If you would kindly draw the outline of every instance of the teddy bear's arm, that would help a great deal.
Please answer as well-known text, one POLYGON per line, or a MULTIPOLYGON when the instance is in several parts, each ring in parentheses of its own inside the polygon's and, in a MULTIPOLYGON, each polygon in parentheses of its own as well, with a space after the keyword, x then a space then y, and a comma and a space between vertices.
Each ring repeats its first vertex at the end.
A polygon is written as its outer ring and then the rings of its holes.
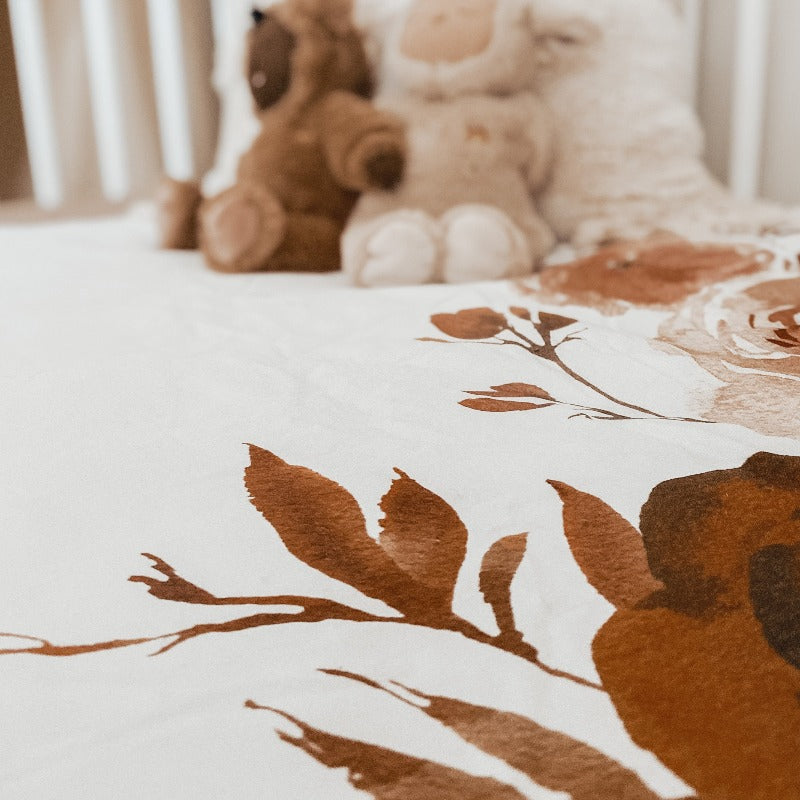
POLYGON ((322 111, 322 132, 323 146, 329 167, 334 176, 343 186, 356 191, 395 188, 402 180, 406 157, 406 145, 404 123, 396 115, 378 109, 369 102, 347 92, 333 92, 325 99, 322 111))
POLYGON ((528 155, 526 166, 526 175, 529 187, 532 192, 538 192, 546 185, 550 178, 555 158, 555 127, 550 113, 543 103, 537 98, 530 96, 524 104, 525 112, 525 128, 526 148, 528 155))

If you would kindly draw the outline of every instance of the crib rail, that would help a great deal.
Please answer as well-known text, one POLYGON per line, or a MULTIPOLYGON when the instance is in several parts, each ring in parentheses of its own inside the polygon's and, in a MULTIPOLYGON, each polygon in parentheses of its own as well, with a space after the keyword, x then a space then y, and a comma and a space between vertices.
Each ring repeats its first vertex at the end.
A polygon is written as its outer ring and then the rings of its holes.
MULTIPOLYGON (((63 168, 56 135, 57 128, 52 95, 42 0, 8 0, 29 159, 36 201, 43 209, 59 208, 65 201, 63 168)), ((115 0, 81 0, 81 21, 87 64, 97 162, 103 194, 111 203, 125 200, 131 193, 131 144, 125 121, 119 62, 116 45, 118 31, 117 6, 115 0)), ((191 121, 188 104, 189 92, 183 52, 183 33, 178 0, 147 0, 147 12, 162 161, 165 173, 175 178, 186 179, 194 175, 191 121)))
POLYGON ((764 127, 769 35, 770 29, 771 0, 736 0, 737 22, 736 38, 729 177, 730 186, 735 194, 744 199, 752 198, 759 193, 761 176, 764 127))
POLYGON ((40 0, 9 0, 9 8, 30 165, 35 196, 40 206, 50 209, 62 205, 64 194, 56 135, 56 130, 49 80, 42 11, 40 0))
MULTIPOLYGON (((80 0, 82 33, 87 66, 96 155, 102 193, 111 203, 128 199, 132 189, 131 144, 125 114, 117 48, 119 0, 80 0)), ((57 116, 54 110, 42 0, 8 0, 31 172, 37 204, 47 209, 59 208, 65 201, 65 183, 57 136, 57 116)), ((741 197, 755 197, 761 187, 768 49, 772 0, 729 0, 736 17, 736 29, 730 134, 729 177, 733 190, 741 197)), ((164 172, 180 180, 194 176, 197 168, 192 149, 192 117, 189 106, 189 89, 184 59, 184 29, 179 0, 147 0, 146 4, 161 159, 164 172)), ((700 84, 700 68, 706 0, 679 0, 686 18, 687 34, 694 54, 692 81, 695 91, 700 84)), ((215 31, 219 38, 231 18, 225 7, 229 0, 210 0, 215 31)))

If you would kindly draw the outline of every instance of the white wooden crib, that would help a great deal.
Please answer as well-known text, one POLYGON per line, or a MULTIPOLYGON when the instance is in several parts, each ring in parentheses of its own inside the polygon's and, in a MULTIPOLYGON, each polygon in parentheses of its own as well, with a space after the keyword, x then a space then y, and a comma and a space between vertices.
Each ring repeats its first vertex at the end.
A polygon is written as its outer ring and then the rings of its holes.
MULTIPOLYGON (((782 15, 800 7, 796 0, 679 0, 686 18, 687 34, 692 44, 697 101, 708 130, 712 168, 726 178, 737 195, 748 197, 777 191, 764 181, 766 156, 779 161, 783 154, 765 151, 774 117, 767 105, 782 102, 774 96, 776 51, 770 45, 782 24, 782 15), (730 88, 718 87, 716 75, 730 74, 730 88), (721 45, 725 24, 732 28, 732 41, 721 45), (720 93, 728 97, 720 109, 720 93), (720 64, 720 51, 726 63, 720 64)), ((131 197, 134 171, 142 167, 134 160, 125 119, 119 60, 115 42, 119 4, 136 0, 80 0, 80 20, 86 61, 100 190, 107 201, 117 203, 131 197)), ((54 108, 43 0, 8 0, 30 166, 36 203, 43 208, 58 209, 70 198, 64 179, 64 157, 57 142, 58 118, 54 108)), ((201 168, 193 157, 192 126, 184 52, 190 32, 183 24, 180 0, 146 0, 156 114, 152 124, 157 126, 161 165, 166 173, 182 180, 196 175, 201 168)), ((221 36, 230 18, 230 0, 211 0, 211 22, 221 36)), ((787 200, 800 200, 800 180, 795 197, 787 196, 785 187, 776 190, 787 200)))

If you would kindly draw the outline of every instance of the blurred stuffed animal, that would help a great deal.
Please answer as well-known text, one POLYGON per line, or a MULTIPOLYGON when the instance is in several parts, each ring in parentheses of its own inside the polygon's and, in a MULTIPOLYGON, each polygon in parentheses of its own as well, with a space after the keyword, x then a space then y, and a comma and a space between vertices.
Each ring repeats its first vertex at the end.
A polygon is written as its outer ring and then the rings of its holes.
POLYGON ((537 86, 554 117, 559 134, 557 159, 552 179, 539 201, 542 214, 561 239, 585 250, 614 241, 627 241, 666 231, 703 242, 722 236, 800 231, 800 208, 784 208, 769 202, 738 199, 712 176, 703 161, 704 136, 690 97, 690 39, 674 0, 532 0, 537 18, 550 27, 566 17, 594 25, 601 35, 574 60, 541 70, 537 86))
POLYGON ((405 156, 405 140, 402 122, 391 113, 377 110, 369 101, 372 79, 361 36, 352 22, 352 0, 287 0, 265 12, 254 12, 255 24, 249 36, 247 70, 261 125, 259 136, 240 160, 236 185, 215 197, 202 201, 198 185, 168 181, 159 197, 163 247, 192 248, 199 244, 211 268, 224 272, 281 271, 329 271, 340 267, 340 234, 360 192, 372 188, 389 189, 402 178, 405 156))
MULTIPOLYGON (((531 89, 541 60, 547 57, 552 32, 537 28, 528 0, 415 0, 398 13, 384 41, 378 104, 399 114, 408 123, 409 157, 405 180, 395 192, 367 192, 361 199, 343 237, 343 267, 355 283, 363 285, 414 284, 435 281, 454 282, 497 279, 529 274, 554 245, 554 235, 538 214, 531 196, 546 183, 552 162, 553 136, 549 113, 531 89)), ((592 32, 584 26, 578 34, 588 37, 592 32)))

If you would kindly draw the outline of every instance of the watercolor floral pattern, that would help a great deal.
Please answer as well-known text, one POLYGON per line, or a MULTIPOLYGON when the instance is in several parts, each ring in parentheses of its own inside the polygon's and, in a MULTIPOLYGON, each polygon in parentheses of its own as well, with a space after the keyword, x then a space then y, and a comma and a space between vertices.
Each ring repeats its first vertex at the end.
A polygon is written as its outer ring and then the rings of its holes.
POLYGON ((738 423, 769 435, 800 436, 800 277, 786 277, 772 280, 751 280, 716 286, 690 298, 669 318, 662 323, 659 334, 660 341, 687 354, 722 384, 715 392, 710 408, 703 410, 707 418, 738 423))
MULTIPOLYGON (((557 368, 581 388, 590 390, 597 398, 598 406, 586 405, 557 399, 548 391, 536 385, 516 382, 494 386, 490 390, 465 392, 472 397, 461 401, 460 405, 476 411, 497 413, 502 412, 537 411, 558 406, 571 412, 570 416, 609 421, 640 419, 672 420, 676 419, 659 413, 615 396, 586 378, 567 364, 558 351, 567 343, 580 340, 580 331, 576 330, 579 320, 539 310, 536 320, 529 309, 514 305, 506 315, 486 307, 466 309, 453 314, 437 314, 431 317, 432 324, 451 339, 446 340, 428 337, 421 338, 420 341, 444 344, 463 342, 498 347, 520 348, 539 362, 545 362, 557 368)), ((704 420, 676 418, 685 422, 704 422, 704 420)))
POLYGON ((590 582, 618 609, 593 640, 593 656, 603 683, 634 740, 654 753, 698 792, 699 797, 715 800, 774 800, 800 797, 800 555, 800 458, 759 453, 739 468, 676 479, 657 486, 641 512, 641 535, 599 499, 555 483, 564 503, 564 527, 574 555, 590 582), (604 568, 598 570, 597 537, 608 542, 604 568))
MULTIPOLYGON (((497 631, 489 633, 453 612, 453 594, 466 553, 468 533, 456 510, 400 470, 381 502, 380 536, 370 537, 362 510, 348 490, 310 469, 289 464, 270 452, 252 445, 245 480, 252 504, 272 526, 289 553, 311 568, 392 607, 394 614, 376 615, 328 599, 297 596, 219 597, 188 581, 163 560, 149 555, 156 574, 132 577, 159 600, 206 606, 263 605, 265 612, 147 638, 121 639, 84 645, 60 645, 33 637, 3 635, 15 644, 0 654, 68 657, 150 643, 162 654, 192 638, 273 625, 292 625, 331 621, 419 626, 462 636, 479 646, 497 649, 552 677, 608 694, 633 739, 709 800, 789 800, 800 795, 800 737, 800 503, 800 458, 759 453, 739 468, 674 479, 656 487, 641 512, 641 533, 599 498, 557 481, 550 481, 563 506, 564 533, 575 560, 592 586, 617 610, 595 635, 592 650, 601 685, 546 664, 519 628, 511 587, 530 543, 525 533, 500 538, 483 556, 477 589, 493 612, 497 631), (292 614, 277 608, 289 605, 300 608, 292 614)), ((656 800, 660 798, 636 773, 586 744, 514 713, 441 696, 339 670, 326 670, 331 677, 393 696, 544 787, 578 800, 656 800)), ((379 800, 426 800, 431 797, 515 800, 526 795, 493 777, 468 774, 443 764, 327 733, 292 715, 248 699, 246 709, 274 714, 280 738, 330 768, 347 768, 350 782, 379 800)))
MULTIPOLYGON (((800 279, 796 260, 750 246, 697 245, 670 236, 651 240, 613 245, 591 256, 548 269, 538 277, 518 284, 521 293, 542 304, 590 308, 607 317, 644 309, 655 315, 657 329, 647 341, 654 350, 691 357, 711 378, 686 398, 691 415, 679 421, 736 423, 767 435, 797 437, 800 433, 800 279)), ((559 350, 564 344, 594 335, 582 336, 577 319, 543 310, 537 312, 517 305, 505 314, 486 308, 467 309, 455 314, 436 314, 430 320, 449 340, 426 338, 421 341, 454 343, 458 341, 521 348, 537 359, 547 361, 598 396, 599 403, 581 407, 555 398, 550 391, 520 379, 483 390, 466 392, 472 396, 460 402, 465 407, 484 412, 536 411, 561 406, 578 416, 601 420, 672 419, 616 395, 612 387, 599 387, 568 366, 559 350)))
POLYGON ((670 308, 712 284, 761 273, 775 258, 769 251, 748 245, 695 244, 679 238, 664 235, 636 242, 623 242, 601 249, 592 255, 547 269, 535 279, 518 284, 523 292, 551 302, 576 304, 598 308, 608 315, 623 313, 631 307, 670 308))
MULTIPOLYGON (((552 676, 598 692, 602 687, 545 663, 516 626, 510 587, 526 553, 527 535, 511 535, 496 542, 483 557, 478 589, 493 612, 498 631, 489 634, 452 611, 453 594, 466 554, 468 533, 454 508, 400 470, 381 502, 381 534, 377 540, 368 535, 364 514, 348 490, 312 470, 286 463, 275 454, 252 445, 245 480, 252 504, 274 528, 289 553, 313 569, 393 608, 394 614, 376 615, 324 598, 297 596, 216 596, 179 575, 173 567, 154 555, 146 554, 157 575, 135 575, 129 580, 142 584, 159 600, 206 606, 260 606, 277 609, 218 623, 203 623, 172 633, 78 645, 60 645, 41 638, 8 634, 0 635, 15 646, 0 650, 0 654, 70 657, 153 643, 159 656, 197 637, 233 633, 259 627, 332 621, 420 626, 459 635, 475 643, 507 653, 552 676), (299 607, 298 613, 285 613, 285 606, 299 607)), ((518 716, 446 698, 429 697, 410 690, 403 695, 417 697, 421 711, 485 751, 511 763, 533 779, 580 800, 626 797, 632 800, 658 800, 636 774, 590 746, 518 716), (515 730, 515 747, 509 749, 508 731, 515 730)), ((416 759, 371 744, 352 741, 313 728, 295 717, 248 700, 247 709, 273 712, 300 731, 299 736, 278 732, 283 740, 302 749, 329 768, 347 767, 351 783, 382 800, 425 800, 429 797, 525 800, 517 790, 491 778, 470 775, 434 762, 416 759)), ((329 671, 333 675, 379 688, 365 677, 329 671)))

